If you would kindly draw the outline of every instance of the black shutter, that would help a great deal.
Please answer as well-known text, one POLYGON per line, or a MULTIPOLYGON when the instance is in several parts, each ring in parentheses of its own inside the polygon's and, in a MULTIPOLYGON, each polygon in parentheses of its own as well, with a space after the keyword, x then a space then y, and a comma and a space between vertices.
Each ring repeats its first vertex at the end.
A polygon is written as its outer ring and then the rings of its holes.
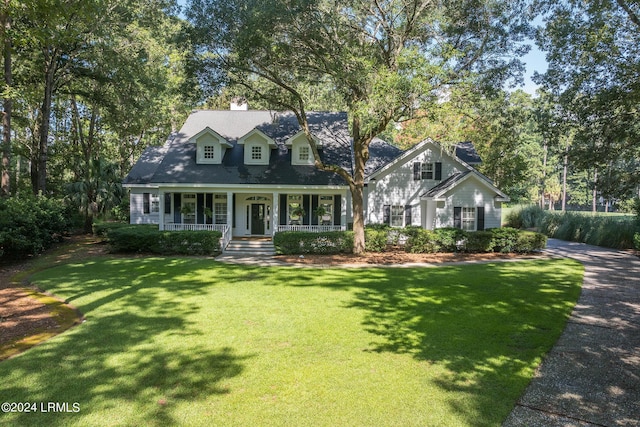
POLYGON ((303 195, 303 208, 305 212, 305 214, 303 220, 303 225, 309 225, 309 219, 311 214, 310 197, 309 195, 303 195))
POLYGON ((315 211, 318 207, 319 200, 319 196, 317 195, 312 195, 311 198, 311 214, 312 212, 311 219, 311 224, 314 225, 318 225, 318 217, 315 213, 315 211))
POLYGON ((333 225, 341 225, 341 212, 342 214, 341 205, 341 195, 334 195, 334 204, 333 221, 333 225))
MULTIPOLYGON (((232 227, 235 228, 236 226, 236 196, 235 192, 232 196, 232 227)), ((229 219, 227 217, 227 224, 229 223, 229 219)))
POLYGON ((174 193, 174 198, 173 196, 174 202, 174 223, 181 223, 181 193, 174 193))
POLYGON ((479 231, 483 231, 484 229, 485 209, 484 207, 478 207, 477 210, 477 230, 479 231))
POLYGON ((210 224, 215 223, 215 214, 213 202, 213 194, 209 193, 208 193, 206 194, 205 195, 205 207, 209 209, 212 213, 212 217, 210 218, 206 218, 205 222, 210 224))
POLYGON ((435 165, 435 180, 442 180, 442 163, 440 162, 436 162, 435 165))
POLYGON ((462 228, 462 208, 460 207, 454 207, 454 227, 457 228, 462 228))
POLYGON ((405 205, 404 210, 405 226, 410 226, 412 222, 412 209, 411 205, 405 205))
POLYGON ((166 214, 170 214, 171 212, 171 202, 172 200, 171 193, 165 193, 164 196, 164 213, 166 214))
POLYGON ((391 215, 391 206, 389 205, 384 205, 383 208, 383 223, 389 225, 390 225, 391 215))
POLYGON ((279 224, 282 225, 287 225, 288 216, 287 211, 287 194, 280 194, 279 211, 279 224))
POLYGON ((421 163, 419 162, 414 162, 413 165, 413 177, 414 181, 422 179, 421 178, 421 163))
POLYGON ((145 214, 149 214, 150 212, 150 193, 143 193, 143 213, 145 214))
POLYGON ((199 224, 203 224, 204 222, 204 216, 205 198, 203 193, 197 193, 196 198, 197 205, 196 212, 196 223, 199 224))

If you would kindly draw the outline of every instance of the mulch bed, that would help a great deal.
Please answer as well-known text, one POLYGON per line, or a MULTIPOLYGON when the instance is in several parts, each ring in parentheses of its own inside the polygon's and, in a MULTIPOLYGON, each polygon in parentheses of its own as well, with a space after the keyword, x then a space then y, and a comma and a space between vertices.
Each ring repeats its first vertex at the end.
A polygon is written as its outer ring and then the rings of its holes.
POLYGON ((106 253, 106 248, 90 236, 82 235, 75 235, 67 238, 42 255, 25 261, 5 261, 0 264, 0 346, 28 337, 36 333, 40 334, 47 331, 54 331, 60 327, 57 314, 53 312, 51 304, 46 304, 34 296, 29 290, 24 287, 29 285, 16 279, 17 275, 34 270, 34 262, 47 258, 47 266, 58 264, 71 260, 83 259, 106 253))

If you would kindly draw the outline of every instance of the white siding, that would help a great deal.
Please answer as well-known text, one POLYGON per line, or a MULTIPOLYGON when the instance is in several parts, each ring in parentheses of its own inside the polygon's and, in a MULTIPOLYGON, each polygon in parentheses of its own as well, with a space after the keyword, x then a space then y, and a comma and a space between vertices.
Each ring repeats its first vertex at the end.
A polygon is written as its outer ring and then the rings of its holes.
MULTIPOLYGON (((147 192, 151 193, 152 191, 132 190, 130 196, 130 224, 158 224, 159 218, 157 213, 153 214, 144 214, 144 198, 143 194, 147 192)), ((152 190, 155 192, 158 190, 152 190)))
POLYGON ((485 216, 484 225, 484 229, 501 227, 501 204, 494 199, 496 194, 478 179, 472 176, 468 179, 457 186, 447 194, 444 203, 439 202, 436 210, 435 225, 436 228, 449 227, 454 227, 454 207, 484 207, 485 216))
POLYGON ((367 217, 367 223, 383 223, 383 205, 412 205, 412 225, 423 225, 427 220, 422 218, 425 205, 420 202, 420 197, 430 189, 454 174, 466 170, 463 166, 432 144, 428 144, 423 151, 419 152, 400 163, 395 165, 376 177, 375 181, 369 184, 366 204, 368 208, 367 217), (422 163, 433 163, 440 162, 442 166, 442 180, 428 179, 414 180, 413 170, 415 162, 422 163))

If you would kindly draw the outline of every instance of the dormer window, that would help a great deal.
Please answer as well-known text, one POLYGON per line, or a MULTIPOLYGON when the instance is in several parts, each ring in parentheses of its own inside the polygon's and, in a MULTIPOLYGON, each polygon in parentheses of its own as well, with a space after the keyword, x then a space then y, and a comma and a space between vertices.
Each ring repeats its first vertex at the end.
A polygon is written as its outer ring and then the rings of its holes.
POLYGON ((213 145, 204 145, 203 148, 203 158, 206 160, 211 160, 215 159, 215 146, 213 145))
MULTIPOLYGON (((304 132, 299 132, 299 133, 290 138, 286 141, 286 145, 290 146, 291 154, 291 160, 293 165, 314 165, 314 159, 308 139, 304 132)), ((322 144, 320 140, 313 135, 313 138, 317 148, 321 148, 322 144)))
POLYGON ((196 162, 199 164, 221 164, 225 153, 226 149, 233 146, 224 139, 224 138, 210 128, 208 126, 190 139, 196 144, 196 162))
POLYGON ((310 147, 306 146, 300 146, 299 149, 298 156, 298 160, 301 162, 308 162, 310 159, 310 147))
POLYGON ((243 145, 244 147, 244 163, 248 165, 269 165, 270 150, 277 147, 276 143, 269 137, 261 131, 257 129, 254 129, 238 140, 238 144, 243 145))
POLYGON ((252 146, 251 149, 251 159, 254 160, 258 160, 256 161, 262 160, 262 147, 260 146, 252 146))

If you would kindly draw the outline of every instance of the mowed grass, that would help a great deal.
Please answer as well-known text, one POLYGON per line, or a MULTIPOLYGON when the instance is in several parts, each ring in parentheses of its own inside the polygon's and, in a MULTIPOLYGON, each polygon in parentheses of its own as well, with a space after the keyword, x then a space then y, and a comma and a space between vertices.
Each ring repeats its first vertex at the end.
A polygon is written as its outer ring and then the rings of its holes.
POLYGON ((299 426, 473 426, 499 425, 512 409, 542 358, 559 336, 579 294, 583 271, 581 265, 569 260, 545 260, 429 268, 374 268, 348 269, 272 268, 225 265, 206 259, 182 258, 108 258, 66 265, 39 272, 31 279, 39 286, 67 300, 85 314, 87 321, 63 334, 12 359, 0 363, 0 402, 68 403, 69 412, 45 412, 0 414, 1 425, 96 426, 108 425, 299 426))

